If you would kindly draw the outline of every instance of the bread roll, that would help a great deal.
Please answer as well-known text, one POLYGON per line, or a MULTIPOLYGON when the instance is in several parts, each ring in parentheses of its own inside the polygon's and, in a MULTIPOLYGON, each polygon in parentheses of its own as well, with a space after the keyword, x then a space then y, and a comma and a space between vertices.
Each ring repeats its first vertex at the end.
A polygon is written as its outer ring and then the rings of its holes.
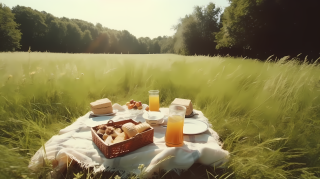
POLYGON ((125 137, 125 140, 130 138, 125 132, 121 132, 124 133, 125 137))
POLYGON ((118 132, 114 130, 112 134, 109 134, 114 138, 115 138, 121 133, 118 133, 118 132))
POLYGON ((99 129, 97 132, 97 134, 101 133, 99 134, 104 134, 105 132, 105 130, 99 129))
POLYGON ((138 133, 140 133, 152 127, 147 123, 145 122, 140 124, 139 124, 134 127, 137 129, 138 133))
POLYGON ((110 135, 114 132, 114 128, 112 127, 107 127, 105 131, 106 134, 110 135))
POLYGON ((97 133, 104 134, 106 129, 107 129, 107 126, 105 125, 100 125, 99 124, 97 133))
POLYGON ((137 129, 136 129, 134 124, 130 122, 131 123, 127 123, 122 126, 122 130, 129 136, 129 138, 133 137, 138 133, 137 129))
POLYGON ((116 128, 115 131, 119 133, 123 133, 122 132, 121 128, 116 128))
POLYGON ((126 136, 124 132, 120 133, 113 141, 113 143, 116 143, 121 142, 125 140, 126 140, 126 136))
POLYGON ((97 130, 98 129, 106 130, 107 126, 104 124, 97 126, 97 130))
POLYGON ((108 134, 104 134, 103 136, 103 140, 106 140, 109 135, 108 134))
POLYGON ((109 135, 105 140, 105 143, 109 145, 112 144, 113 140, 112 136, 109 135))

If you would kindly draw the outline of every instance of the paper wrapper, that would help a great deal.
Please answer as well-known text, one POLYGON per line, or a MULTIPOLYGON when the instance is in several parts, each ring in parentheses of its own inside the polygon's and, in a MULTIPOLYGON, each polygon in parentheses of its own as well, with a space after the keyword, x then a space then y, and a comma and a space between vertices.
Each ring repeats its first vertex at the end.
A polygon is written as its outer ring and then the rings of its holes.
POLYGON ((186 107, 186 115, 190 115, 193 111, 193 108, 191 100, 187 99, 175 98, 175 99, 171 104, 177 105, 181 105, 186 107))

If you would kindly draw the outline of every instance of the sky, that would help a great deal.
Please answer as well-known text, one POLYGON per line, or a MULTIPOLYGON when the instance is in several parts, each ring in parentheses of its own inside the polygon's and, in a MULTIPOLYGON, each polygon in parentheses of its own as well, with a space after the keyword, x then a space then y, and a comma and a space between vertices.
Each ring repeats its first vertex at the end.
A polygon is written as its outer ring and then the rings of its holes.
POLYGON ((85 20, 94 24, 99 23, 108 28, 118 30, 127 30, 132 34, 138 38, 145 37, 155 38, 159 36, 171 36, 176 32, 171 28, 178 23, 180 18, 192 13, 195 6, 205 6, 212 2, 218 7, 224 8, 230 5, 228 0, 1 0, 0 2, 11 8, 17 5, 30 7, 39 11, 45 11, 57 17, 66 17, 68 18, 85 20))

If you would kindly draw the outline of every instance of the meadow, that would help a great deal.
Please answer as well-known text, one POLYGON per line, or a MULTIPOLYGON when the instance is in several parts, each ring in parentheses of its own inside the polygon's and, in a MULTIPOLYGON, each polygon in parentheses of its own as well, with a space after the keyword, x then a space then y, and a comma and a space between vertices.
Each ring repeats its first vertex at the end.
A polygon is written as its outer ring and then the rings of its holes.
MULTIPOLYGON (((190 178, 310 178, 320 178, 320 68, 316 63, 309 64, 294 60, 289 61, 287 57, 278 60, 271 58, 264 62, 248 59, 226 57, 184 56, 165 54, 161 55, 153 54, 148 55, 108 54, 70 54, 32 53, 0 53, 0 178, 46 178, 46 173, 51 171, 50 164, 35 172, 29 171, 27 167, 29 160, 41 146, 61 129, 67 126, 90 110, 89 103, 94 100, 106 97, 122 105, 130 99, 139 99, 144 103, 148 103, 148 89, 159 89, 161 106, 168 106, 175 97, 191 99, 195 109, 201 110, 213 125, 213 129, 220 135, 223 147, 231 153, 230 161, 223 170, 217 170, 211 167, 201 167, 201 172, 195 167, 186 172, 190 178)), ((102 178, 75 167, 64 174, 64 178, 102 178)))

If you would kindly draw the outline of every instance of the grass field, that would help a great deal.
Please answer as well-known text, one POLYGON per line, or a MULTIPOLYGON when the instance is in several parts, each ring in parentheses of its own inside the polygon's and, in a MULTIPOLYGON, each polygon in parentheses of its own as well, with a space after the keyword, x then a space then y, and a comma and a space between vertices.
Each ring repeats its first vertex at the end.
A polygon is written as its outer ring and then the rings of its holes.
MULTIPOLYGON (((0 178, 45 178, 44 173, 50 171, 50 167, 44 167, 39 173, 31 173, 27 167, 29 160, 41 146, 61 129, 70 124, 76 119, 89 111, 89 102, 100 98, 107 97, 113 101, 122 104, 131 99, 140 99, 144 103, 148 103, 148 89, 159 89, 161 106, 168 106, 175 97, 187 98, 192 100, 196 109, 203 111, 213 125, 213 129, 218 132, 224 144, 223 148, 231 152, 231 160, 223 171, 215 172, 213 168, 207 167, 197 173, 196 167, 187 172, 189 177, 196 172, 195 178, 259 178, 320 178, 320 69, 317 65, 301 63, 294 61, 287 62, 285 58, 277 62, 261 62, 241 59, 203 56, 189 57, 174 55, 115 55, 31 53, 0 53, 0 178)), ((68 178, 74 178, 73 173, 78 173, 79 169, 75 169, 64 176, 68 178)), ((82 178, 90 178, 84 170, 82 178)))

